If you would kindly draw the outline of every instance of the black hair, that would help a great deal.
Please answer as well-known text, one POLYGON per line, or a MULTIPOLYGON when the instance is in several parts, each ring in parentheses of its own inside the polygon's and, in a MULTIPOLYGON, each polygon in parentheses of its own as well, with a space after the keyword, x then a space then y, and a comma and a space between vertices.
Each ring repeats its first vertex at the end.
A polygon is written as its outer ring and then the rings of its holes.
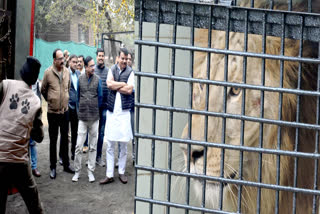
POLYGON ((74 54, 73 54, 69 57, 69 61, 70 60, 74 58, 79 58, 74 54))
POLYGON ((127 56, 129 54, 129 50, 128 52, 127 48, 123 47, 121 48, 120 49, 118 54, 120 54, 117 56, 120 56, 121 53, 125 53, 123 54, 127 56))
POLYGON ((105 53, 104 50, 105 49, 99 48, 98 48, 96 52, 96 54, 97 56, 99 52, 101 52, 105 53))
POLYGON ((79 55, 78 58, 82 57, 80 58, 84 59, 84 56, 83 55, 79 55))
POLYGON ((58 48, 54 50, 53 53, 53 57, 55 60, 56 56, 56 52, 60 50, 61 52, 62 50, 58 48))
POLYGON ((132 51, 130 51, 127 53, 131 55, 131 59, 133 63, 134 60, 134 52, 132 51))
POLYGON ((84 65, 87 66, 88 66, 88 62, 89 62, 94 59, 90 56, 87 56, 84 60, 84 65))

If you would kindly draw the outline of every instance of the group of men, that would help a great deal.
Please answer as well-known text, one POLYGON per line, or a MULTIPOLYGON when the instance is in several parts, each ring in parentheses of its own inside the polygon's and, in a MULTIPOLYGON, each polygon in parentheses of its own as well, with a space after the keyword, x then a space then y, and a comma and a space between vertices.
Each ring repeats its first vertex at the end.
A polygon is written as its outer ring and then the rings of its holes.
POLYGON ((132 69, 128 64, 128 55, 132 56, 126 48, 121 48, 117 59, 117 63, 110 68, 105 67, 104 58, 104 49, 98 48, 96 54, 96 65, 93 58, 89 56, 84 59, 84 66, 85 72, 81 74, 77 66, 81 58, 74 55, 69 56, 68 61, 68 69, 65 65, 64 54, 61 49, 56 49, 53 53, 53 64, 45 71, 41 88, 41 93, 48 104, 48 126, 50 142, 50 178, 55 179, 57 174, 56 169, 57 158, 56 149, 58 134, 58 130, 60 127, 60 150, 64 171, 70 173, 74 173, 72 181, 77 182, 80 176, 83 146, 87 140, 89 149, 88 154, 87 170, 89 182, 94 182, 95 178, 93 173, 97 164, 104 167, 104 162, 102 159, 102 150, 105 133, 106 133, 107 147, 106 153, 107 162, 106 177, 100 181, 100 184, 105 184, 113 181, 115 143, 119 142, 120 147, 119 154, 119 178, 122 183, 127 183, 127 178, 125 174, 125 170, 127 153, 127 143, 133 138, 132 134, 131 117, 130 111, 134 105, 133 89, 134 87, 134 74, 132 69), (70 164, 69 160, 68 137, 68 133, 69 121, 71 126, 71 157, 74 161, 74 169, 70 164))
MULTIPOLYGON (((101 180, 99 184, 106 184, 114 181, 114 174, 115 144, 119 143, 118 169, 120 181, 125 184, 127 180, 125 173, 127 153, 127 143, 132 140, 132 111, 134 104, 134 73, 131 67, 131 55, 126 48, 120 48, 119 54, 115 64, 109 69, 105 66, 103 49, 97 49, 97 65, 92 57, 86 57, 71 55, 68 59, 68 68, 61 48, 53 51, 53 64, 45 71, 40 91, 48 105, 47 110, 48 128, 50 144, 50 178, 55 179, 57 174, 56 170, 57 156, 57 145, 58 135, 60 129, 60 155, 64 171, 73 174, 72 181, 77 182, 80 177, 83 146, 86 140, 89 148, 87 165, 89 182, 95 182, 94 172, 96 164, 103 166, 102 153, 103 142, 105 137, 107 143, 106 156, 107 165, 105 178, 101 180), (74 161, 74 167, 72 167, 69 160, 68 133, 69 123, 71 128, 71 157, 74 161), (82 60, 84 65, 84 71, 80 71, 82 60)), ((43 213, 36 184, 32 174, 28 156, 28 141, 30 137, 37 142, 42 142, 43 136, 40 99, 33 92, 31 88, 37 81, 41 64, 38 60, 32 57, 28 57, 20 72, 22 81, 18 80, 5 80, 0 83, 0 115, 2 124, 0 128, 0 183, 0 213, 5 213, 8 190, 13 184, 21 194, 30 213, 43 213)))

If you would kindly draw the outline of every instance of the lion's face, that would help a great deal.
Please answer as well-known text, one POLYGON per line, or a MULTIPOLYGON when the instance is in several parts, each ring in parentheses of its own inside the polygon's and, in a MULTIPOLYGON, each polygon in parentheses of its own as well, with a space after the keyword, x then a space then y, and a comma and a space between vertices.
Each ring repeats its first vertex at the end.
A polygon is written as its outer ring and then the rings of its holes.
MULTIPOLYGON (((191 139, 216 143, 239 146, 242 142, 244 146, 273 149, 277 149, 277 126, 265 124, 263 126, 258 122, 247 121, 243 122, 239 119, 216 117, 211 116, 207 118, 207 139, 205 139, 205 131, 206 117, 201 115, 192 115, 191 139)), ((259 90, 243 89, 236 87, 229 87, 210 85, 208 99, 208 111, 223 113, 239 116, 244 115, 250 118, 263 118, 275 120, 279 119, 279 93, 267 92, 263 93, 259 90), (261 98, 264 101, 261 108, 261 98), (244 113, 242 108, 244 104, 244 113)), ((261 86, 263 80, 265 86, 280 87, 280 80, 279 75, 275 75, 273 71, 280 73, 280 61, 266 60, 263 79, 262 59, 256 58, 247 58, 245 63, 243 57, 229 55, 227 67, 225 63, 226 57, 223 55, 211 54, 210 80, 225 82, 225 70, 227 70, 227 81, 234 83, 244 83, 244 64, 246 65, 246 71, 245 82, 250 85, 261 86)), ((223 150, 216 147, 207 147, 206 175, 235 179, 239 179, 240 173, 239 167, 241 151, 229 149, 223 150), (220 165, 223 157, 224 165, 220 165)), ((258 182, 259 158, 259 153, 253 152, 242 152, 242 180, 258 182)), ((204 147, 192 145, 190 152, 190 173, 204 174, 204 147)), ((270 155, 264 155, 262 159, 263 176, 262 181, 266 183, 275 184, 276 164, 275 157, 270 155)), ((206 110, 207 85, 196 83, 193 86, 193 108, 199 110, 206 110)), ((232 184, 223 184, 224 206, 225 210, 234 211, 237 204, 237 186, 232 184)), ((207 79, 207 53, 195 53, 194 78, 207 79)), ((206 181, 207 189, 207 200, 213 207, 218 208, 218 204, 220 192, 220 182, 206 181)), ((243 34, 239 33, 230 33, 229 50, 244 51, 243 34)), ((249 35, 248 46, 248 52, 262 53, 260 36, 249 35)), ((244 209, 255 210, 256 198, 251 199, 248 192, 252 192, 248 186, 242 193, 244 209)), ((215 48, 224 49, 225 41, 225 32, 213 31, 214 41, 212 45, 215 48)), ((200 43, 195 45, 206 47, 207 43, 205 37, 208 35, 205 30, 199 30, 196 37, 200 43)), ((283 96, 284 106, 294 100, 293 96, 287 94, 283 96)), ((202 191, 202 182, 198 181, 194 187, 201 197, 202 191)), ((273 38, 267 41, 268 46, 279 44, 279 40, 273 38)), ((186 144, 183 149, 187 166, 188 151, 186 144)), ((183 138, 189 137, 187 124, 183 133, 183 138)), ((292 150, 291 145, 285 145, 281 149, 292 150)), ((276 52, 279 50, 266 50, 276 52)), ((284 82, 288 82, 285 78, 284 82)))

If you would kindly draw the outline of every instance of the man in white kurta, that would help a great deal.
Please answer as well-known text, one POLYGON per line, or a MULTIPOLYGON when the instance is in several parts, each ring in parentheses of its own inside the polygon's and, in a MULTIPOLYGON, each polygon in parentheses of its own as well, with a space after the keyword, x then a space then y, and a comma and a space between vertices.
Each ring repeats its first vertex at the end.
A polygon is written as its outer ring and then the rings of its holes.
MULTIPOLYGON (((115 92, 115 97, 113 111, 108 108, 107 113, 107 119, 106 124, 105 135, 107 143, 106 158, 107 161, 106 178, 100 181, 100 184, 105 184, 113 182, 114 172, 114 167, 115 145, 118 142, 120 146, 119 167, 118 168, 119 178, 122 183, 127 183, 127 177, 125 176, 125 172, 127 153, 127 146, 128 142, 132 140, 133 136, 132 134, 131 123, 130 108, 124 109, 123 103, 125 102, 122 97, 131 95, 134 87, 134 73, 131 68, 127 66, 127 62, 128 52, 125 48, 121 48, 119 54, 119 61, 117 65, 112 66, 108 73, 107 80, 107 86, 110 90, 110 93, 115 92), (114 76, 113 72, 120 72, 116 75, 120 78, 122 72, 130 73, 128 78, 126 82, 118 81, 114 76)), ((110 97, 109 93, 108 100, 110 97)), ((113 102, 109 100, 108 102, 113 102)))

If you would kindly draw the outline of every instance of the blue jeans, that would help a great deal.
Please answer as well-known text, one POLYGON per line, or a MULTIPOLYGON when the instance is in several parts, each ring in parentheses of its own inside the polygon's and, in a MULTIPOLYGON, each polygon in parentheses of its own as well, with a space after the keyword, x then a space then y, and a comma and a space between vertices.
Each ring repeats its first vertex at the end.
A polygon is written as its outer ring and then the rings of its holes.
POLYGON ((30 152, 31 166, 32 169, 36 169, 37 167, 37 155, 36 142, 30 138, 29 145, 30 152))
POLYGON ((104 109, 100 108, 99 111, 99 117, 100 115, 99 124, 99 133, 97 145, 97 154, 96 158, 97 160, 101 158, 102 152, 103 143, 105 130, 106 118, 107 109, 104 109))

